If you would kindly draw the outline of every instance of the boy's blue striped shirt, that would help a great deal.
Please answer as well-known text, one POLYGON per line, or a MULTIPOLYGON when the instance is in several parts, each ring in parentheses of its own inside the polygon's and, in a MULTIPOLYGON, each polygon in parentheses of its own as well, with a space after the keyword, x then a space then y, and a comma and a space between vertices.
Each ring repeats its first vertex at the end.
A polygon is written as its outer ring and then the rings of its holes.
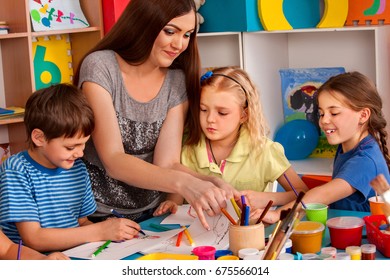
POLYGON ((79 227, 78 219, 92 214, 96 209, 96 205, 91 188, 91 184, 88 173, 84 164, 81 159, 76 160, 74 166, 68 170, 59 168, 53 169, 46 168, 33 161, 26 150, 11 157, 4 162, 0 169, 0 224, 4 233, 13 241, 17 243, 20 238, 14 222, 32 221, 39 222, 42 228, 64 228, 79 227))

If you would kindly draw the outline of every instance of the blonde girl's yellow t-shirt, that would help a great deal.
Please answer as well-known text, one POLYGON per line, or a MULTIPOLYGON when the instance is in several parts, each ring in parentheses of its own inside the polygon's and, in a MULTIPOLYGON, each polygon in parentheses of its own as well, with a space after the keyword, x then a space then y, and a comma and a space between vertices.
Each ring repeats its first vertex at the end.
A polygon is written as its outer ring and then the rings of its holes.
POLYGON ((205 135, 202 135, 200 144, 192 146, 185 145, 182 150, 181 157, 181 163, 196 172, 205 175, 217 176, 229 183, 238 190, 248 190, 263 191, 267 187, 268 183, 273 182, 283 174, 291 165, 286 157, 284 153, 284 149, 282 145, 267 138, 263 148, 257 156, 249 147, 249 135, 247 130, 242 128, 240 132, 240 136, 230 155, 219 166, 210 160, 207 152, 205 135))

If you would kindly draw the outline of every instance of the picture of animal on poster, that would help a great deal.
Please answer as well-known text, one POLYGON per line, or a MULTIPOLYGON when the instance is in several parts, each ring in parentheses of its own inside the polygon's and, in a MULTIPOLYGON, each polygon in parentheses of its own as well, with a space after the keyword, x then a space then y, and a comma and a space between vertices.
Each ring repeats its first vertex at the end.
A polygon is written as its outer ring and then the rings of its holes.
POLYGON ((327 80, 331 77, 345 72, 344 67, 332 67, 330 68, 292 68, 280 69, 281 84, 283 101, 283 110, 285 123, 296 119, 305 119, 313 123, 318 130, 319 138, 319 142, 316 148, 309 157, 315 157, 330 158, 334 157, 336 150, 336 146, 329 145, 323 132, 321 132, 318 122, 318 116, 317 89, 327 80))

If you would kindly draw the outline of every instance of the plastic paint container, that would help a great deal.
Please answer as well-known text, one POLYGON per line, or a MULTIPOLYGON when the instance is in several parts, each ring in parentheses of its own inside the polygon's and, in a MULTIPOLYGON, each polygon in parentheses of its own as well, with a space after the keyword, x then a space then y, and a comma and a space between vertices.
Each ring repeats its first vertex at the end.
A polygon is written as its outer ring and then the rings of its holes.
POLYGON ((290 253, 291 255, 292 251, 292 241, 291 239, 287 239, 287 241, 286 241, 284 246, 285 252, 286 253, 290 253))
POLYGON ((347 253, 351 256, 351 260, 361 260, 361 247, 359 246, 349 246, 345 248, 346 253, 347 253))
POLYGON ((364 224, 364 220, 360 218, 356 217, 348 216, 344 216, 340 217, 332 218, 327 221, 327 225, 329 229, 331 244, 334 247, 338 249, 344 249, 349 246, 360 246, 362 238, 362 232, 364 224))
POLYGON ((242 259, 245 260, 262 260, 262 255, 249 255, 247 256, 246 256, 242 259))
POLYGON ((319 256, 317 254, 313 253, 307 253, 302 255, 302 260, 321 260, 319 256))
POLYGON ((261 258, 262 258, 265 252, 265 250, 260 250, 258 254, 261 258))
POLYGON ((349 254, 344 252, 339 252, 338 254, 337 252, 335 259, 338 260, 351 260, 351 258, 349 254))
POLYGON ((194 255, 181 254, 169 253, 151 253, 137 258, 137 260, 199 260, 199 257, 194 255))
POLYGON ((294 260, 295 258, 293 254, 289 253, 281 253, 283 254, 279 254, 278 259, 279 260, 294 260))
POLYGON ((199 257, 199 260, 215 260, 215 254, 216 250, 215 247, 211 246, 197 246, 199 247, 195 247, 192 251, 192 253, 199 257))
POLYGON ((225 256, 221 256, 216 259, 218 260, 238 260, 240 259, 236 256, 232 255, 223 255, 225 256))
POLYGON ((322 233, 326 227, 322 223, 318 222, 310 221, 301 221, 296 227, 289 238, 292 240, 292 253, 297 253, 298 252, 302 254, 309 253, 316 253, 321 250, 322 240, 322 233))
POLYGON ((331 255, 332 258, 335 258, 337 251, 338 250, 334 247, 325 247, 321 248, 321 254, 327 254, 331 255))
POLYGON ((382 209, 382 207, 384 204, 384 202, 381 196, 373 196, 375 197, 371 197, 368 199, 369 201, 371 215, 384 215, 384 213, 382 209))
POLYGON ((259 250, 255 248, 243 248, 238 251, 238 256, 240 259, 244 259, 246 256, 253 255, 257 255, 259 254, 259 250))
POLYGON ((320 259, 323 260, 334 260, 334 257, 332 255, 328 254, 321 253, 319 256, 320 259))
POLYGON ((233 255, 233 252, 229 250, 217 250, 215 254, 215 259, 217 259, 222 256, 231 255, 233 255))
POLYGON ((362 245, 361 246, 361 259, 364 260, 375 260, 376 246, 373 244, 364 244, 362 245))

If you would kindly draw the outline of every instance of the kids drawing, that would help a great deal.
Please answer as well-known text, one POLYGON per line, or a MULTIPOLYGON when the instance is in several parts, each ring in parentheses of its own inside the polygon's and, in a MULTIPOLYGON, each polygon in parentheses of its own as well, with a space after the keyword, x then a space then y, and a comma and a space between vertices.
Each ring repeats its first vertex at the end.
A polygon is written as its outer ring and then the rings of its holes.
POLYGON ((224 216, 220 215, 213 220, 212 231, 214 232, 214 236, 215 240, 214 239, 214 244, 220 245, 229 231, 229 222, 224 216))
POLYGON ((85 28, 90 26, 83 13, 80 6, 79 0, 68 0, 64 1, 46 0, 29 0, 30 14, 34 32, 35 31, 60 30, 66 29, 81 28, 85 28))
POLYGON ((317 89, 326 81, 331 77, 345 72, 344 67, 333 67, 329 68, 294 68, 280 69, 281 84, 283 103, 284 120, 286 122, 297 119, 305 119, 311 122, 316 126, 319 136, 319 143, 316 148, 310 156, 313 157, 334 157, 336 150, 334 146, 328 144, 324 135, 319 128, 318 119, 317 89))

